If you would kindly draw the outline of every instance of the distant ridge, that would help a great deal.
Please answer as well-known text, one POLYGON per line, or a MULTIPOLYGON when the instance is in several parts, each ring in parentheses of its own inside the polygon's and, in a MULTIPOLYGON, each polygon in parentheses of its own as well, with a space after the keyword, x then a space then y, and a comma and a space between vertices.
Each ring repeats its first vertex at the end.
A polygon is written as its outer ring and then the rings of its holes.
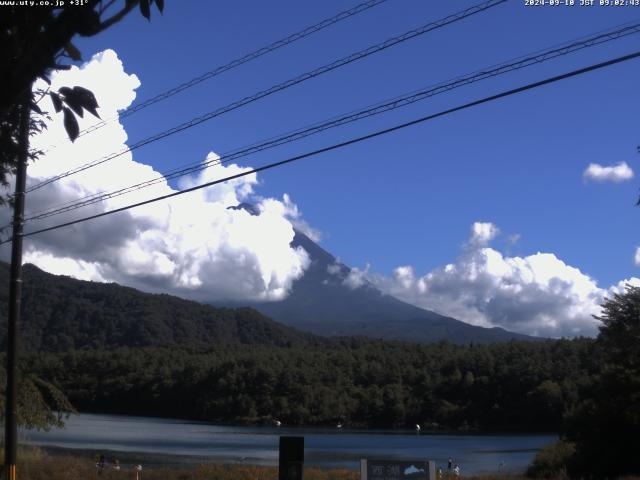
MULTIPOLYGON (((498 328, 481 328, 411 305, 385 294, 369 283, 353 289, 343 283, 351 270, 301 232, 296 231, 292 245, 306 249, 312 261, 304 276, 295 282, 289 297, 279 302, 230 305, 220 308, 164 294, 149 294, 113 283, 90 282, 49 274, 30 264, 24 265, 21 335, 22 347, 30 351, 62 351, 72 349, 106 349, 130 347, 174 345, 200 348, 235 344, 281 346, 318 345, 328 342, 322 337, 349 336, 428 343, 444 340, 459 344, 503 342, 513 340, 540 340, 498 328)), ((5 344, 9 269, 8 264, 0 261, 0 343, 5 344)), ((236 208, 250 209, 246 204, 236 208)))
MULTIPOLYGON (((277 302, 250 304, 253 308, 282 323, 320 335, 331 336, 363 336, 388 340, 401 340, 426 343, 444 340, 459 344, 504 342, 512 340, 541 340, 537 338, 508 331, 501 328, 485 328, 476 326, 411 305, 384 293, 372 285, 366 283, 358 288, 351 288, 344 283, 350 269, 300 231, 296 231, 292 246, 305 248, 312 261, 303 277, 294 282, 290 295, 284 300, 277 302)), ((244 203, 236 208, 247 208, 244 203)))
MULTIPOLYGON (((164 294, 149 294, 113 283, 90 282, 47 273, 28 263, 24 268, 24 279, 22 303, 21 344, 27 351, 63 351, 71 349, 108 349, 120 347, 132 347, 174 345, 193 347, 210 347, 220 345, 266 345, 270 346, 317 345, 327 341, 321 338, 280 324, 249 308, 218 308, 164 294)), ((0 261, 0 342, 5 345, 6 333, 9 265, 0 261)))

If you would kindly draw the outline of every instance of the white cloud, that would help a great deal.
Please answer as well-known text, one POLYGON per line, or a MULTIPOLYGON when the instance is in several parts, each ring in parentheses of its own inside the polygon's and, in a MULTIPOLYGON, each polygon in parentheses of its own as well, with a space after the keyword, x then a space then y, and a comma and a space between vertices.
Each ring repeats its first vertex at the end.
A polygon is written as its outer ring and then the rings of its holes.
POLYGON ((640 287, 640 278, 635 277, 631 277, 631 278, 623 280, 612 286, 607 290, 606 297, 611 298, 615 294, 623 294, 625 291, 627 286, 640 287))
POLYGON ((493 224, 489 222, 475 222, 471 228, 471 236, 469 242, 472 245, 486 245, 497 236, 500 232, 498 228, 493 224))
POLYGON ((368 263, 363 271, 355 267, 350 269, 348 273, 344 279, 342 283, 348 287, 352 289, 356 289, 364 286, 370 283, 368 279, 369 275, 370 266, 368 263))
MULTIPOLYGON (((286 297, 293 281, 303 274, 309 263, 308 254, 302 249, 289 246, 294 234, 293 221, 303 222, 300 212, 287 195, 283 200, 255 197, 258 178, 253 174, 229 182, 113 215, 30 237, 25 238, 25 259, 50 272, 99 281, 114 281, 150 291, 163 291, 201 300, 277 300, 286 297), (261 213, 255 216, 243 209, 235 210, 227 208, 252 199, 261 213)), ((29 167, 28 186, 126 147, 127 134, 119 121, 111 122, 95 133, 78 138, 74 144, 67 140, 60 116, 53 113, 54 119, 48 129, 33 139, 32 146, 45 149, 57 144, 42 158, 29 167)), ((113 190, 160 176, 151 166, 136 162, 129 151, 115 159, 37 190, 28 195, 27 215, 93 194, 113 190)), ((87 64, 53 76, 52 87, 81 85, 93 91, 100 105, 99 114, 105 119, 113 117, 132 102, 140 82, 135 75, 127 75, 115 52, 109 50, 93 57, 87 64)), ((149 198, 175 192, 163 179, 154 186, 79 210, 26 225, 25 232, 83 216, 98 213, 149 198)), ((179 181, 179 188, 185 188, 248 170, 244 167, 231 164, 215 166, 179 181)), ((82 128, 98 121, 86 114, 80 123, 82 128)), ((43 109, 54 112, 49 99, 40 102, 43 109)), ((0 213, 5 224, 8 219, 8 209, 0 213)), ((1 253, 6 260, 9 251, 6 247, 1 253)), ((208 161, 218 157, 209 152, 208 161)))
POLYGON ((299 209, 291 200, 288 194, 283 194, 283 203, 286 208, 285 213, 287 217, 292 223, 295 228, 309 237, 313 242, 320 242, 322 239, 322 233, 321 231, 310 226, 302 217, 302 215, 299 209))
POLYGON ((338 275, 341 271, 341 267, 338 263, 334 263, 327 266, 327 272, 331 275, 338 275))
POLYGON ((605 166, 595 163, 590 164, 583 174, 584 181, 607 182, 620 182, 632 179, 635 176, 633 171, 626 162, 621 162, 613 166, 605 166))
POLYGON ((636 266, 640 266, 640 247, 637 247, 636 249, 634 261, 636 266))
POLYGON ((632 278, 606 290, 599 287, 593 279, 576 268, 568 265, 551 253, 538 253, 524 257, 510 257, 488 246, 489 239, 494 238, 498 231, 494 225, 477 223, 472 226, 470 239, 461 255, 456 261, 421 276, 416 275, 412 266, 403 266, 396 268, 392 276, 372 275, 370 280, 385 292, 418 306, 474 324, 487 327, 499 326, 515 332, 552 337, 586 335, 596 335, 598 322, 591 316, 600 313, 600 306, 605 296, 624 288, 624 283, 639 284, 640 279, 632 278))

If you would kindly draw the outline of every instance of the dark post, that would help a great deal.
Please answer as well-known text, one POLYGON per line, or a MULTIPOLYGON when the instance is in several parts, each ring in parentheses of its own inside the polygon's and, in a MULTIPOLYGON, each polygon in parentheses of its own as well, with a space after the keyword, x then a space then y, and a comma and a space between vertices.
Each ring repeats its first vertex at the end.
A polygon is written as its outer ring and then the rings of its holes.
POLYGON ((293 437, 281 436, 279 446, 279 480, 302 480, 303 476, 304 450, 304 437, 293 437))
POLYGON ((18 342, 18 326, 20 315, 22 276, 22 242, 27 160, 29 144, 29 131, 31 88, 29 88, 24 97, 20 112, 19 151, 17 161, 17 166, 14 203, 14 214, 12 238, 12 249, 10 279, 8 328, 7 341, 7 377, 5 411, 5 480, 16 480, 17 422, 17 364, 18 342))

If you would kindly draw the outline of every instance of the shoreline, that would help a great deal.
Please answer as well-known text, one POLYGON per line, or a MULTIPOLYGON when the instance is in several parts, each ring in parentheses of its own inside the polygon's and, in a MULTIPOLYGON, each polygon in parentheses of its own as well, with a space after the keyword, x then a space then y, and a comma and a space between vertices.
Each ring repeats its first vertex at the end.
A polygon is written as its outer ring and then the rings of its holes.
MULTIPOLYGON (((277 472, 278 462, 258 458, 238 457, 219 457, 171 454, 161 454, 150 452, 122 451, 105 449, 79 448, 73 448, 54 446, 45 446, 34 444, 20 444, 21 448, 41 452, 53 459, 65 459, 69 461, 82 464, 84 468, 95 469, 95 465, 100 455, 104 455, 106 462, 105 470, 110 470, 116 458, 122 470, 133 470, 134 466, 142 465, 144 471, 158 471, 182 473, 188 472, 195 475, 197 471, 215 469, 230 471, 237 469, 254 469, 264 472, 277 472)), ((329 475, 329 480, 357 480, 360 476, 360 460, 355 460, 352 468, 344 466, 330 466, 318 464, 306 459, 303 469, 318 472, 317 475, 329 475)), ((496 471, 478 472, 462 476, 468 478, 487 479, 526 479, 523 471, 514 470, 496 471)))
MULTIPOLYGON (((115 480, 123 478, 123 474, 135 471, 135 465, 141 465, 145 480, 205 480, 214 478, 218 480, 278 480, 278 465, 257 465, 246 463, 219 462, 210 458, 175 455, 162 455, 140 452, 119 452, 111 450, 77 449, 58 447, 43 447, 30 444, 20 444, 18 463, 22 478, 29 480, 39 480, 45 478, 49 480, 85 480, 99 474, 106 480, 115 480), (97 472, 96 463, 100 454, 104 455, 107 462, 104 468, 97 472), (118 459, 119 469, 112 468, 114 458, 118 459), (196 459, 205 461, 196 463, 196 459)), ((305 478, 312 480, 359 480, 360 475, 359 469, 334 468, 324 468, 304 463, 305 478)), ((461 474, 463 478, 482 480, 530 480, 521 473, 500 472, 496 473, 461 474)), ((444 479, 453 478, 452 473, 445 472, 444 479)))
POLYGON ((115 458, 122 464, 140 464, 157 467, 193 469, 205 464, 276 467, 278 463, 278 435, 305 436, 305 466, 326 470, 341 469, 358 472, 361 458, 417 459, 428 458, 445 467, 448 458, 456 458, 467 475, 522 473, 540 448, 555 441, 555 437, 546 435, 507 435, 503 437, 499 435, 449 434, 442 432, 422 432, 417 437, 415 431, 401 430, 360 430, 352 429, 259 426, 222 426, 209 423, 156 417, 136 417, 85 413, 68 419, 66 428, 49 432, 23 431, 21 441, 22 445, 31 445, 56 456, 77 457, 87 464, 95 463, 95 457, 104 454, 109 461, 115 458), (507 464, 507 469, 498 467, 507 464))

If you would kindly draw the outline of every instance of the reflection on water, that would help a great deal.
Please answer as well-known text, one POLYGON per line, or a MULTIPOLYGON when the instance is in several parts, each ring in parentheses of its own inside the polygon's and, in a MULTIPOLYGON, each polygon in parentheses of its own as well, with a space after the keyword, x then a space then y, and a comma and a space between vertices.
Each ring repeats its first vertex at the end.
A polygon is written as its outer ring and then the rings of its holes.
POLYGON ((56 429, 49 432, 21 431, 23 441, 37 445, 69 448, 127 452, 141 452, 164 455, 181 455, 192 457, 194 463, 211 462, 247 463, 263 465, 277 465, 279 435, 296 435, 305 437, 305 465, 359 469, 359 458, 403 458, 433 460, 445 467, 448 459, 453 458, 465 474, 499 471, 497 470, 523 471, 541 447, 556 440, 554 435, 435 435, 398 430, 357 430, 330 428, 308 428, 221 426, 198 422, 168 419, 107 415, 82 414, 72 416, 67 420, 65 429, 56 429))

